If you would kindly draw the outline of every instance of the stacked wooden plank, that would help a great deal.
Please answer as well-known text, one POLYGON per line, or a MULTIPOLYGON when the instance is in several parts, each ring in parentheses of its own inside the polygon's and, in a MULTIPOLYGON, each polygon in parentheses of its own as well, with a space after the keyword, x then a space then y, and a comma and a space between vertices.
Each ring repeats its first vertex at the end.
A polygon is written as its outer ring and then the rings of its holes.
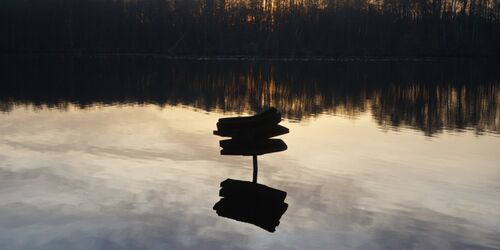
POLYGON ((213 134, 224 137, 231 137, 231 139, 221 140, 219 145, 224 149, 220 150, 222 155, 243 155, 247 156, 252 155, 260 155, 287 150, 287 145, 280 139, 271 139, 269 138, 289 133, 289 129, 283 126, 278 125, 281 120, 281 115, 275 108, 271 108, 261 113, 253 116, 222 118, 217 122, 217 129, 213 134))

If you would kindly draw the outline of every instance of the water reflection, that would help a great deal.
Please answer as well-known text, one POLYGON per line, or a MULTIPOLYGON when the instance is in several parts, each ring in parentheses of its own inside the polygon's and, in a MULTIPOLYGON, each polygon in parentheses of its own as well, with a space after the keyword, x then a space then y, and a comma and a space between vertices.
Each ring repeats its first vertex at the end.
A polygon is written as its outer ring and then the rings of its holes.
POLYGON ((354 118, 365 112, 371 112, 374 119, 384 128, 409 127, 423 131, 428 136, 444 130, 474 129, 478 134, 485 132, 500 133, 500 72, 496 70, 495 63, 483 62, 396 62, 346 63, 292 62, 288 63, 171 61, 159 58, 135 57, 64 57, 56 58, 36 57, 4 57, 0 66, 0 111, 9 112, 16 105, 32 105, 36 108, 50 107, 65 110, 71 103, 83 108, 91 106, 122 103, 157 104, 161 106, 183 104, 209 111, 215 109, 240 113, 255 111, 261 111, 264 107, 275 106, 288 118, 297 120, 304 119, 323 113, 342 115, 354 118))
POLYGON ((270 232, 274 232, 279 223, 282 216, 288 208, 288 204, 284 202, 287 193, 258 183, 239 180, 227 179, 220 184, 221 188, 219 195, 223 198, 215 204, 213 208, 219 216, 225 217, 253 224, 262 228, 270 232))
POLYGON ((220 182, 229 178, 235 180, 251 180, 251 157, 237 156, 221 156, 217 137, 210 133, 218 119, 225 115, 220 112, 203 113, 189 107, 170 106, 160 109, 157 105, 131 106, 109 106, 83 110, 69 106, 67 113, 46 109, 35 111, 19 107, 0 116, 0 249, 5 250, 32 249, 331 249, 494 249, 500 248, 499 213, 500 201, 499 138, 495 135, 476 136, 469 131, 462 133, 444 133, 431 139, 404 127, 396 131, 381 132, 367 112, 352 120, 337 116, 319 115, 314 121, 297 123, 286 120, 282 123, 292 132, 281 137, 290 147, 285 151, 260 157, 259 183, 287 192, 285 203, 290 204, 273 234, 256 226, 218 216, 212 207, 219 201, 220 182))
POLYGON ((372 112, 378 123, 384 127, 388 125, 398 127, 404 125, 410 126, 423 131, 429 136, 444 129, 457 129, 474 128, 478 133, 485 131, 500 132, 500 107, 498 104, 500 100, 500 89, 496 86, 492 85, 488 86, 481 85, 477 86, 431 86, 419 85, 403 86, 393 85, 386 89, 379 90, 374 94, 370 103, 372 112))

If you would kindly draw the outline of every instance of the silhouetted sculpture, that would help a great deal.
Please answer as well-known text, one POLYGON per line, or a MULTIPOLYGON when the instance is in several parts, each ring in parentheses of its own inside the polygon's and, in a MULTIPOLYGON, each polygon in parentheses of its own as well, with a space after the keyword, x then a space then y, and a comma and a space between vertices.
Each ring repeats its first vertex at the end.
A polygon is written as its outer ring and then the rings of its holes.
POLYGON ((221 188, 219 195, 223 198, 215 204, 213 208, 219 216, 225 217, 253 224, 262 228, 270 232, 274 232, 279 223, 281 217, 289 207, 284 201, 286 197, 286 192, 279 190, 260 184, 252 182, 228 179, 221 183, 221 188))
POLYGON ((281 115, 275 108, 271 108, 255 116, 226 118, 220 119, 217 125, 218 130, 213 132, 216 135, 228 137, 232 137, 232 139, 221 140, 219 143, 222 148, 221 155, 235 155, 252 156, 253 160, 253 182, 228 179, 221 183, 221 189, 219 195, 223 198, 213 206, 219 216, 230 218, 240 221, 250 223, 260 227, 270 232, 274 232, 279 223, 281 217, 287 209, 288 205, 284 201, 286 197, 286 192, 265 186, 257 183, 257 175, 258 171, 257 156, 269 153, 277 152, 286 150, 287 146, 283 140, 279 139, 268 139, 271 137, 288 133, 288 129, 277 124, 281 121, 281 115))
POLYGON ((287 146, 281 139, 268 139, 271 137, 289 133, 289 129, 278 124, 281 120, 281 115, 276 108, 272 107, 267 110, 259 114, 253 116, 221 118, 217 123, 217 130, 213 132, 215 136, 232 137, 232 139, 222 140, 219 143, 222 148, 221 155, 234 155, 253 156, 253 164, 254 174, 253 181, 256 182, 258 165, 257 160, 257 155, 260 155, 287 150, 287 146))

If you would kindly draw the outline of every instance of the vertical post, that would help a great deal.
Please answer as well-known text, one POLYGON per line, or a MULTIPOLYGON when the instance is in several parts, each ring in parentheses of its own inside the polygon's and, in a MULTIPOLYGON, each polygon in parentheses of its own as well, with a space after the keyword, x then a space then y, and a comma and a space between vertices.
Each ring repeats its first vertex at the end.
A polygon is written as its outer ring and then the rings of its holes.
POLYGON ((252 156, 253 160, 253 182, 256 183, 257 181, 258 168, 257 159, 257 155, 254 155, 252 156))

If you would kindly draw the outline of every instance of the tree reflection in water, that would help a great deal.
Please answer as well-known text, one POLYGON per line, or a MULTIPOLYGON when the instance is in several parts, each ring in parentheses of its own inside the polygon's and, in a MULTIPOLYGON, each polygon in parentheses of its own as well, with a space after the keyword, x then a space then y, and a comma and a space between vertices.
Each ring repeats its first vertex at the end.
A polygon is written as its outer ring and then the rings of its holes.
POLYGON ((8 112, 16 105, 31 105, 37 108, 49 107, 64 110, 71 103, 83 108, 95 105, 130 103, 134 104, 187 105, 205 110, 220 110, 240 113, 261 111, 263 107, 275 106, 289 119, 302 120, 324 113, 354 117, 364 112, 370 111, 378 124, 385 128, 409 127, 423 131, 428 136, 444 130, 474 129, 477 133, 486 132, 500 133, 500 73, 494 68, 495 63, 481 62, 289 62, 210 61, 172 60, 163 58, 141 57, 3 57, 0 64, 0 110, 8 112))

